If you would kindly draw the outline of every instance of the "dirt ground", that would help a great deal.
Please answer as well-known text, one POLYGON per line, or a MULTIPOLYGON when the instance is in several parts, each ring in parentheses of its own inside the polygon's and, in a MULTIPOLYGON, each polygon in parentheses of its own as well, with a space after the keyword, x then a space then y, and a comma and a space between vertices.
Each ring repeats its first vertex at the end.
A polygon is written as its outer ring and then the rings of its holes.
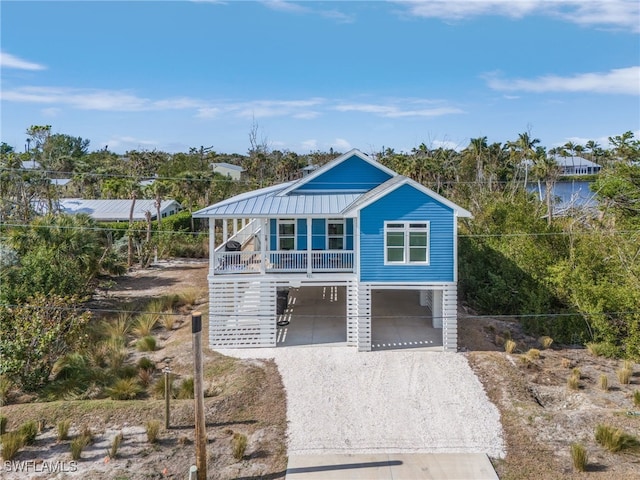
MULTIPOLYGON (((632 393, 640 388, 640 369, 636 364, 630 385, 621 385, 616 375, 621 362, 597 357, 580 348, 567 348, 555 345, 543 351, 536 340, 523 335, 517 322, 487 318, 476 318, 461 312, 459 323, 459 346, 500 411, 507 447, 507 458, 492 460, 500 479, 557 479, 561 478, 640 479, 640 457, 637 453, 609 453, 594 442, 594 430, 597 424, 610 424, 637 436, 640 432, 640 407, 634 406, 632 393), (574 442, 581 442, 589 452, 588 472, 573 473, 569 447, 574 442), (580 370, 579 390, 570 390, 566 381, 575 367, 580 370), (519 345, 515 353, 506 354, 500 340, 511 336, 519 345), (524 353, 533 347, 541 349, 540 356, 526 360, 524 353), (598 386, 601 374, 607 375, 609 387, 605 392, 598 386)), ((47 424, 35 443, 17 455, 16 461, 29 462, 28 471, 16 472, 17 464, 3 464, 0 477, 10 479, 90 478, 99 480, 186 478, 189 466, 195 464, 195 448, 193 442, 193 400, 171 400, 171 430, 162 430, 159 443, 151 446, 146 439, 145 423, 153 418, 164 422, 164 400, 149 399, 132 401, 92 400, 7 405, 2 408, 2 414, 9 417, 9 429, 26 420, 45 418, 47 424), (55 439, 55 422, 63 418, 73 418, 72 435, 88 424, 96 436, 77 464, 70 463, 69 441, 58 443, 55 439), (112 439, 119 432, 123 433, 124 441, 117 457, 109 461, 107 454, 112 439)), ((209 479, 283 479, 286 468, 286 419, 285 394, 277 368, 272 361, 240 360, 224 357, 205 348, 205 369, 206 387, 215 394, 205 399, 207 425, 209 479), (232 439, 235 432, 247 435, 248 445, 244 457, 238 461, 232 456, 232 439)), ((104 282, 101 293, 92 304, 98 318, 128 302, 192 290, 198 298, 194 307, 206 315, 207 261, 178 261, 160 263, 146 270, 134 270, 115 284, 104 282)), ((159 370, 168 362, 173 372, 181 378, 192 374, 190 311, 185 311, 171 332, 158 332, 159 349, 151 355, 159 370)), ((206 347, 206 321, 203 342, 206 347)))

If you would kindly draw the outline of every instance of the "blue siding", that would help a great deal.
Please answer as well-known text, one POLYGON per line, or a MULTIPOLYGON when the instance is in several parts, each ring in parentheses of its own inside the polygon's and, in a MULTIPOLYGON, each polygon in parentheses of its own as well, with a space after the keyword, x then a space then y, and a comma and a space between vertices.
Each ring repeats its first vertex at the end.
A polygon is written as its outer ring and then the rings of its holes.
POLYGON ((330 190, 367 191, 388 180, 391 176, 374 166, 354 155, 317 177, 296 189, 295 192, 302 192, 312 190, 330 190))
POLYGON ((433 282, 454 280, 454 246, 453 229, 455 220, 453 210, 412 187, 408 185, 403 185, 379 200, 361 210, 360 257, 360 281, 389 281, 393 282, 414 281, 433 282), (430 221, 430 265, 384 265, 384 221, 430 221))
POLYGON ((347 218, 346 221, 346 242, 345 249, 348 250, 353 250, 354 246, 353 241, 353 219, 351 218, 347 218))
POLYGON ((270 250, 277 250, 277 220, 275 219, 270 219, 270 250))
POLYGON ((326 219, 312 219, 312 250, 326 250, 326 219))
POLYGON ((296 245, 297 250, 307 250, 307 226, 306 219, 298 219, 296 225, 297 247, 296 245))

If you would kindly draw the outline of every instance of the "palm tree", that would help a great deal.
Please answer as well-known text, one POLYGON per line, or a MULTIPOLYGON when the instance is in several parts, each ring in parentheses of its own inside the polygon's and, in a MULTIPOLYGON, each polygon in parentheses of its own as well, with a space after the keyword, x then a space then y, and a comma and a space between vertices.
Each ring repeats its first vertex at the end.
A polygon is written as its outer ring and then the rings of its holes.
POLYGON ((532 138, 529 132, 525 132, 518 135, 518 140, 511 142, 507 142, 507 146, 518 161, 518 167, 524 167, 525 175, 523 185, 525 189, 528 181, 528 173, 530 165, 533 164, 533 158, 535 154, 535 146, 540 143, 540 140, 536 138, 532 138))
POLYGON ((475 163, 476 177, 476 183, 481 184, 484 179, 484 165, 486 161, 487 150, 488 148, 487 139, 486 135, 485 137, 471 138, 469 144, 463 152, 463 155, 467 155, 474 159, 475 163))
POLYGON ((534 159, 534 166, 531 173, 538 179, 538 182, 543 181, 545 182, 545 201, 547 208, 547 217, 549 226, 552 222, 553 208, 552 196, 555 183, 560 174, 560 167, 554 159, 546 153, 544 147, 537 147, 534 159))

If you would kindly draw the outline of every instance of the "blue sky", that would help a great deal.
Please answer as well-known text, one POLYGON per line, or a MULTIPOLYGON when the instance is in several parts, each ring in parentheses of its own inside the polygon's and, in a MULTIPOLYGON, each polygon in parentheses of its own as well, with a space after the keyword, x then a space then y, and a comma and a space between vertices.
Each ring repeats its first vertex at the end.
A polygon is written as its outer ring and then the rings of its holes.
POLYGON ((120 1, 1 1, 0 6, 1 140, 23 151, 28 126, 50 124, 53 132, 91 139, 91 150, 105 147, 120 153, 130 149, 187 151, 189 147, 210 146, 220 153, 247 153, 252 124, 270 148, 299 152, 358 149, 371 153, 387 147, 406 152, 421 144, 464 148, 472 137, 488 136, 488 142, 507 142, 527 130, 549 148, 571 141, 581 143, 592 139, 607 147, 607 137, 631 131, 640 138, 640 2, 616 0, 381 1, 369 2, 120 1))

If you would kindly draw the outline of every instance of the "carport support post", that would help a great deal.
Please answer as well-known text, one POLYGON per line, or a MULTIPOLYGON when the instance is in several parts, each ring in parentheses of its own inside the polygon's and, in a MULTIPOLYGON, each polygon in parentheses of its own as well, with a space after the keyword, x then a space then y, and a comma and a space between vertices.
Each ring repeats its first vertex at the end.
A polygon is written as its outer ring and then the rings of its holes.
POLYGON ((201 312, 193 312, 192 317, 193 351, 194 355, 194 381, 195 423, 196 468, 198 473, 197 480, 206 480, 206 475, 207 471, 206 464, 206 430, 204 408, 203 375, 202 360, 201 330, 202 330, 201 312))

